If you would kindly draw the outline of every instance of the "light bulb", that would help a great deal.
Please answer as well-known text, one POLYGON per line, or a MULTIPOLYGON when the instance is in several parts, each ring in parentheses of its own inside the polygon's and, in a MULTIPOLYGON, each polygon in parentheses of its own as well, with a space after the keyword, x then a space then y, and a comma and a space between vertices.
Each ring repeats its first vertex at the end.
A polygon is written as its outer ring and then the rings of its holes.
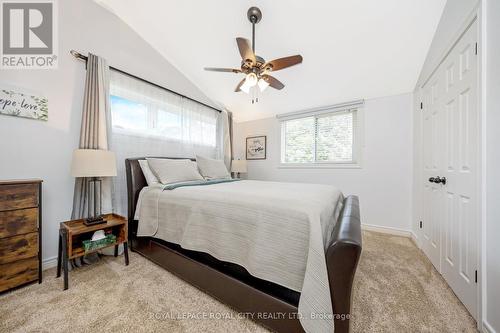
POLYGON ((261 78, 261 79, 258 80, 258 85, 260 89, 261 93, 262 92, 269 86, 269 83, 265 80, 261 78))
POLYGON ((245 83, 248 84, 249 87, 255 86, 257 83, 257 77, 255 73, 249 73, 246 77, 245 83))

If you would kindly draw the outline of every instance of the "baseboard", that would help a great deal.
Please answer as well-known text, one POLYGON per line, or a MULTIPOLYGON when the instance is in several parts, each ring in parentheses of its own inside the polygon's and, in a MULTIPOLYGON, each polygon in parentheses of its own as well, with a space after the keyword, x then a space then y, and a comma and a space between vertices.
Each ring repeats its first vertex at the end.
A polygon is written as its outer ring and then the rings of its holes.
POLYGON ((57 256, 49 258, 47 258, 42 260, 42 271, 44 271, 46 270, 57 266, 57 256))
POLYGON ((411 231, 406 230, 397 228, 381 226, 374 225, 368 224, 362 224, 362 229, 369 231, 373 231, 376 232, 389 234, 393 235, 406 237, 411 238, 411 231))
POLYGON ((410 237, 413 243, 419 248, 418 236, 412 231, 410 233, 410 237))
POLYGON ((482 331, 485 333, 496 333, 496 332, 491 326, 488 322, 484 321, 483 322, 483 326, 482 331))

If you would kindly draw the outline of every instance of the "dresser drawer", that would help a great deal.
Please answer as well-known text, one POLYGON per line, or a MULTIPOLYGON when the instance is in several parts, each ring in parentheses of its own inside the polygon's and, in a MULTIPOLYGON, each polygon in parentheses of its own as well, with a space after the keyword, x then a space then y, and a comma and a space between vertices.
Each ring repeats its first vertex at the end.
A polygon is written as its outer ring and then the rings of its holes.
POLYGON ((24 234, 37 231, 38 227, 38 208, 31 208, 27 209, 0 212, 0 239, 3 238, 24 234))
POLYGON ((35 257, 17 261, 12 263, 0 265, 0 292, 38 279, 38 259, 35 257))
POLYGON ((0 211, 26 208, 37 207, 38 205, 38 195, 39 185, 35 183, 29 184, 22 184, 4 185, 0 186, 0 211))
POLYGON ((0 239, 0 264, 4 264, 12 262, 19 260, 37 256, 38 252, 38 232, 23 235, 0 239))

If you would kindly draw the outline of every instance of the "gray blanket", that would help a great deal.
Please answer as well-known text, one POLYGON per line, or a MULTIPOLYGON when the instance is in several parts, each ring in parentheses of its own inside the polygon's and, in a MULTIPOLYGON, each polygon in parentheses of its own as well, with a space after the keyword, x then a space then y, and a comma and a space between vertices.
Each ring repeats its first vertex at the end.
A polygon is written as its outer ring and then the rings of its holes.
POLYGON ((138 236, 151 236, 181 245, 185 249, 206 252, 220 260, 238 264, 245 268, 253 276, 276 283, 301 293, 299 304, 300 321, 306 332, 314 333, 333 332, 333 322, 329 286, 324 252, 341 208, 343 197, 340 191, 331 186, 324 185, 255 181, 245 181, 219 183, 201 186, 184 186, 166 191, 164 186, 146 187, 141 193, 137 208, 139 221, 138 236))

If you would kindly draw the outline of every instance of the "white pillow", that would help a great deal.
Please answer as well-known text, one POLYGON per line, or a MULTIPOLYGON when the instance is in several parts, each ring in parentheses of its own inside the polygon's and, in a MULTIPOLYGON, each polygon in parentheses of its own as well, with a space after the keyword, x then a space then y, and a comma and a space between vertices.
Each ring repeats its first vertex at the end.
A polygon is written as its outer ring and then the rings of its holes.
POLYGON ((224 161, 202 157, 197 155, 196 157, 198 168, 202 176, 206 179, 211 179, 232 178, 228 171, 224 163, 224 161))
POLYGON ((150 167, 147 160, 139 160, 139 163, 144 176, 149 187, 155 184, 159 184, 160 183, 157 177, 155 176, 150 167))
POLYGON ((196 180, 205 180, 198 171, 195 163, 188 159, 177 160, 169 159, 160 159, 148 158, 147 160, 150 167, 152 171, 156 176, 161 183, 164 184, 176 183, 176 182, 196 180))

